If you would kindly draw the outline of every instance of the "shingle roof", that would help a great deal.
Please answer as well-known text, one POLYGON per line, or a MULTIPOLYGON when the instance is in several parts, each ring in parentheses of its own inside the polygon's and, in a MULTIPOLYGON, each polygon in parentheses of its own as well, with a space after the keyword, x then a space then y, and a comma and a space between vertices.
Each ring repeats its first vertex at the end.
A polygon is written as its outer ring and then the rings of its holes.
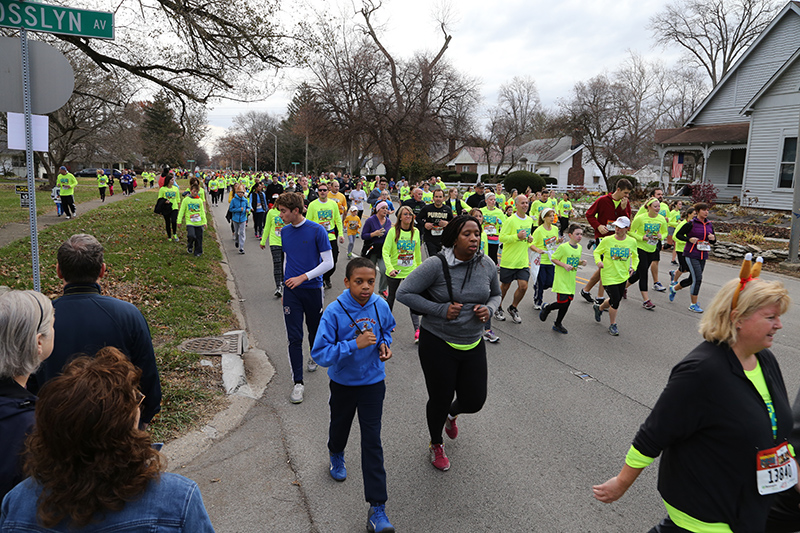
POLYGON ((722 144, 747 143, 750 123, 740 123, 705 126, 698 126, 670 129, 659 129, 655 131, 655 144, 666 145, 707 144, 715 143, 722 144))

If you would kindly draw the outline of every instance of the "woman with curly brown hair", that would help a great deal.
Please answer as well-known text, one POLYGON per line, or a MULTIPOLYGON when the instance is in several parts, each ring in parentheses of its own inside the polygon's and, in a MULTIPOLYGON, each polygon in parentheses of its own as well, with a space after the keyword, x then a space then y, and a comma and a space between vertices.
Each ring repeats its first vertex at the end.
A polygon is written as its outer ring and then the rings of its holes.
POLYGON ((52 380, 42 389, 36 409, 36 426, 27 443, 26 472, 30 477, 13 489, 3 501, 0 525, 1 531, 41 531, 43 527, 56 532, 79 531, 162 530, 194 532, 214 532, 197 486, 193 481, 178 475, 164 472, 166 465, 164 457, 152 448, 149 434, 138 429, 140 406, 144 397, 138 389, 140 372, 117 348, 107 347, 100 350, 95 358, 80 357, 66 367, 62 375, 52 380))

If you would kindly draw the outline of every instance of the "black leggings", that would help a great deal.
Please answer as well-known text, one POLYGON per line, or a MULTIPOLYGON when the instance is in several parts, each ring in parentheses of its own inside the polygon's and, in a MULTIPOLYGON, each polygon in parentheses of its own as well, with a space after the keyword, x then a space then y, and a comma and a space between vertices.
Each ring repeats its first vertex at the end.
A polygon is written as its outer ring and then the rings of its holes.
POLYGON ((429 331, 421 327, 419 339, 419 356, 429 397, 426 407, 427 422, 432 444, 443 444, 442 431, 448 414, 454 416, 463 413, 474 413, 480 411, 485 402, 487 394, 487 365, 485 343, 482 338, 475 348, 465 351, 455 349, 429 331))
POLYGON ((648 291, 648 276, 650 265, 658 257, 659 253, 658 251, 648 252, 642 249, 638 249, 639 261, 636 272, 633 273, 627 281, 632 284, 638 281, 639 283, 639 290, 644 292, 648 291))
POLYGON ((562 325, 562 321, 567 313, 574 295, 556 294, 556 301, 547 305, 548 312, 557 311, 557 316, 555 322, 556 325, 562 325))
POLYGON ((178 210, 173 209, 167 214, 163 214, 164 219, 165 223, 165 227, 168 238, 171 238, 173 234, 177 234, 177 224, 178 210))
POLYGON ((254 227, 254 231, 255 235, 262 235, 265 224, 267 212, 254 212, 253 215, 254 227))
POLYGON ((497 255, 499 247, 499 241, 494 243, 490 241, 488 244, 488 254, 490 258, 494 261, 495 265, 498 265, 499 263, 497 255))

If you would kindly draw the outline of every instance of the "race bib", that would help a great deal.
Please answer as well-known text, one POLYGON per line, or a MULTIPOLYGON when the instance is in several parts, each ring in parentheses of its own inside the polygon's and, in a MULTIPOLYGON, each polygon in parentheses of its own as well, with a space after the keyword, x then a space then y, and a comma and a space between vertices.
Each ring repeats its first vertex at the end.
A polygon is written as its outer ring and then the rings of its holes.
POLYGON ((434 236, 441 236, 443 232, 443 228, 439 227, 433 227, 431 230, 431 235, 434 236))
POLYGON ((324 221, 320 223, 325 229, 326 231, 330 231, 331 227, 331 225, 330 221, 324 221))
POLYGON ((757 453, 757 487, 760 495, 772 494, 786 490, 797 484, 797 465, 795 460, 789 452, 788 443, 784 442, 778 446, 757 453))
POLYGON ((697 249, 700 251, 705 251, 707 252, 711 251, 711 246, 709 242, 707 241, 698 241, 697 244, 697 249))
POLYGON ((558 237, 554 236, 553 236, 546 239, 545 239, 544 243, 546 248, 549 252, 553 252, 558 246, 558 237))
POLYGON ((655 246, 657 245, 660 240, 660 239, 653 236, 649 236, 647 239, 647 241, 648 245, 655 246))
POLYGON ((193 213, 195 214, 191 214, 189 218, 192 223, 197 223, 201 222, 202 218, 200 214, 198 213, 193 213))
POLYGON ((495 235, 497 234, 496 230, 496 226, 492 224, 488 224, 486 225, 485 226, 485 233, 488 235, 495 235))

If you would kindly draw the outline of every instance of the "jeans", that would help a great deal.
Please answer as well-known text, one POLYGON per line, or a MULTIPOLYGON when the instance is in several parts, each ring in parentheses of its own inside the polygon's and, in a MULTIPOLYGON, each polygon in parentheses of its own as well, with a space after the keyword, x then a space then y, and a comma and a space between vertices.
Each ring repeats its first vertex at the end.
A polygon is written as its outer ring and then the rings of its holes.
POLYGON ((386 477, 383 452, 380 434, 383 403, 385 396, 385 382, 381 381, 375 384, 359 386, 349 386, 330 381, 330 393, 329 402, 331 419, 330 421, 328 446, 330 453, 343 453, 345 449, 354 416, 358 413, 361 436, 361 459, 365 498, 370 505, 380 505, 385 503, 387 499, 386 477))
POLYGON ((189 253, 194 253, 195 257, 201 255, 203 251, 203 226, 199 226, 187 225, 187 248, 189 253))
POLYGON ((234 238, 236 243, 238 243, 238 247, 241 252, 244 248, 246 237, 245 228, 246 230, 246 221, 238 222, 233 221, 234 238))
POLYGON ((541 264, 539 270, 534 288, 534 302, 539 305, 541 305, 543 301, 543 291, 552 287, 554 279, 554 265, 550 264, 541 264))

